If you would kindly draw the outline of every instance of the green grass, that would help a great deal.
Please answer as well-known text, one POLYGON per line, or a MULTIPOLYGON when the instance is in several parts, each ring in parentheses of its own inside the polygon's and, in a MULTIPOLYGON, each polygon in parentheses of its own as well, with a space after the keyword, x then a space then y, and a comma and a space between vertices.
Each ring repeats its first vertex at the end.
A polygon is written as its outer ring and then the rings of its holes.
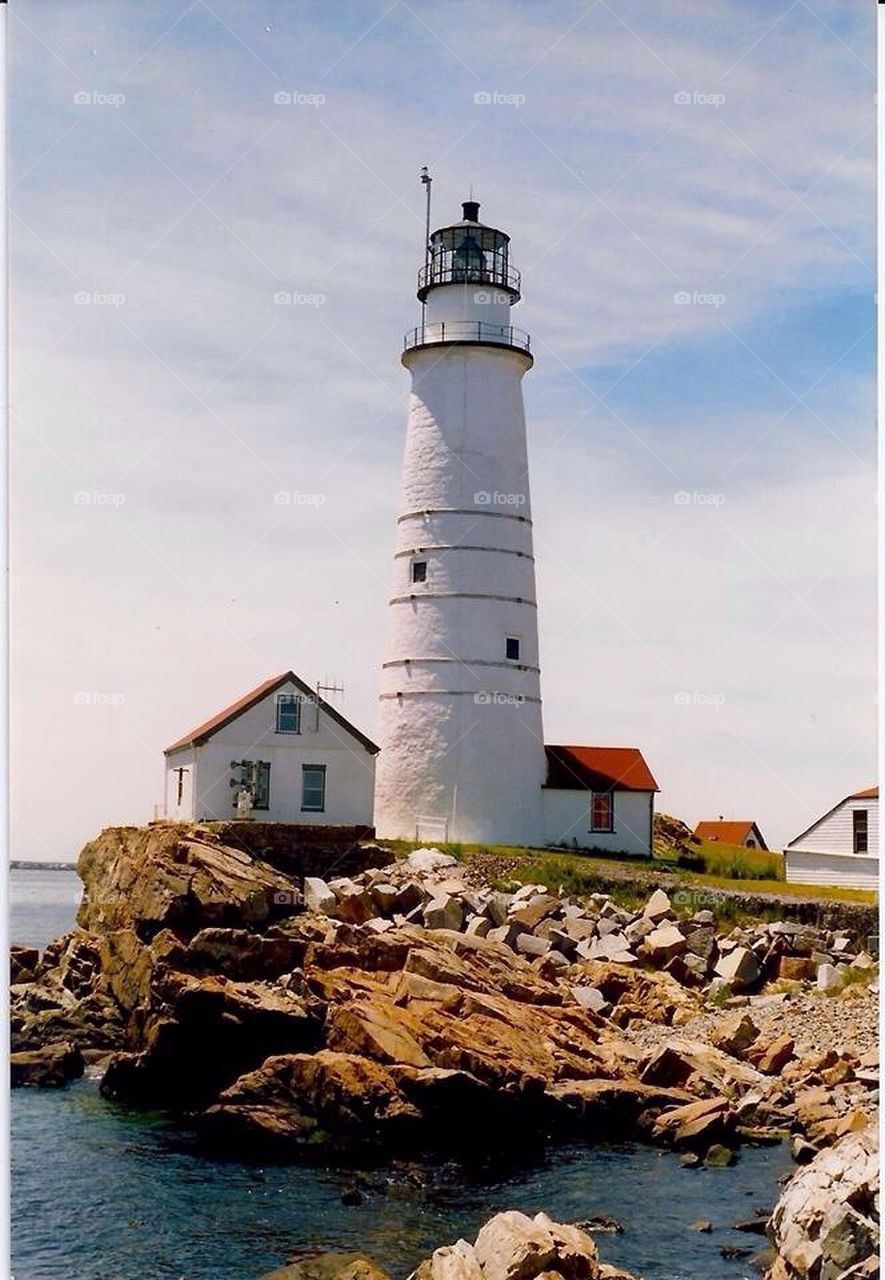
POLYGON ((681 860, 681 866, 707 875, 720 876, 732 880, 785 881, 785 868, 783 855, 775 852, 724 844, 717 841, 701 840, 697 846, 693 846, 689 858, 681 860))
POLYGON ((878 965, 872 968, 868 968, 849 965, 844 968, 840 974, 840 983, 837 987, 828 989, 824 994, 828 997, 838 996, 848 987, 862 985, 869 985, 878 974, 878 965))
MULTIPOLYGON (((584 852, 512 846, 451 843, 436 845, 465 863, 488 854, 500 858, 504 864, 497 878, 500 885, 514 881, 543 884, 580 897, 596 892, 609 893, 618 904, 631 908, 642 903, 648 895, 648 882, 664 872, 672 882, 667 886, 677 912, 688 915, 706 905, 722 920, 738 920, 746 914, 738 903, 715 891, 724 889, 749 894, 820 898, 873 905, 877 899, 873 891, 835 887, 822 891, 820 886, 787 883, 783 878, 783 855, 704 841, 698 846, 698 856, 703 858, 703 869, 686 867, 674 859, 637 857, 600 851, 584 852)), ((387 840, 382 842, 402 858, 417 847, 426 847, 430 842, 387 840)), ((777 907, 773 903, 771 919, 777 918, 777 907)))

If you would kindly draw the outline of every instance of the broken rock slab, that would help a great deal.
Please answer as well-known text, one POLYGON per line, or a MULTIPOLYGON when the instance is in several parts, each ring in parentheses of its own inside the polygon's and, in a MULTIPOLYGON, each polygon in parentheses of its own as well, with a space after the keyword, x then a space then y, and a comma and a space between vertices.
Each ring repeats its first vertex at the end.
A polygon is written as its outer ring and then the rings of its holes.
POLYGON ((643 910, 642 915, 656 924, 662 921, 672 914, 672 904, 667 894, 662 889, 656 889, 649 898, 643 910))
POLYGON ((308 910, 324 914, 329 914, 333 912, 337 903, 337 898, 325 880, 317 877, 305 877, 303 888, 305 903, 308 910))
POLYGON ((431 873, 454 867, 458 865, 457 859, 453 856, 445 853, 438 849, 432 847, 424 849, 413 850, 404 861, 409 867, 421 873, 431 873))
POLYGON ((460 930, 463 922, 463 906, 457 898, 449 895, 445 895, 433 899, 424 907, 423 916, 425 927, 429 929, 444 929, 456 931, 460 930))
POLYGON ((642 945, 643 953, 654 966, 662 967, 670 961, 686 951, 686 940, 679 928, 671 924, 663 924, 651 931, 644 939, 642 945))
POLYGON ((576 1002, 583 1008, 602 1017, 607 1016, 611 1011, 612 1005, 598 988, 591 986, 575 986, 570 989, 572 995, 576 1002))
POLYGON ((759 979, 761 973, 757 958, 751 950, 742 946, 737 946, 732 950, 721 956, 715 966, 715 974, 735 991, 745 990, 753 986, 759 979))

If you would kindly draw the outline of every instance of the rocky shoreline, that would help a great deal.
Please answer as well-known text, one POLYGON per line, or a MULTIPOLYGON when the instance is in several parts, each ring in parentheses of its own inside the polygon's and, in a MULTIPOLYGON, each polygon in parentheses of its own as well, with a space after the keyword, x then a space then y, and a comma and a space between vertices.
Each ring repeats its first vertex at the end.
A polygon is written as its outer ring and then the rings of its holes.
MULTIPOLYGON (((76 929, 38 953, 12 948, 12 1080, 15 1085, 57 1086, 87 1070, 100 1074, 103 1095, 131 1106, 167 1109, 194 1131, 209 1150, 257 1159, 374 1161, 442 1154, 468 1158, 477 1145, 524 1153, 550 1142, 634 1138, 676 1150, 685 1165, 731 1162, 742 1144, 790 1141, 800 1170, 771 1219, 771 1236, 778 1249, 772 1280, 874 1275, 849 1269, 869 1259, 876 1229, 869 1163, 878 1103, 878 1058, 875 1047, 876 965, 849 928, 823 928, 788 920, 718 930, 711 911, 680 918, 667 894, 656 888, 639 911, 626 911, 601 892, 581 901, 549 885, 514 886, 507 892, 479 882, 449 855, 422 849, 399 861, 379 847, 305 848, 291 829, 241 824, 108 829, 84 849, 77 867, 85 888, 76 929), (831 1195, 841 1170, 845 1212, 802 1219, 809 1203, 831 1195)), ((461 1249, 426 1274, 437 1280, 496 1280, 461 1249)), ((573 1280, 616 1273, 587 1269, 579 1275, 555 1265, 515 1271, 499 1280, 531 1280, 549 1270, 573 1280)))

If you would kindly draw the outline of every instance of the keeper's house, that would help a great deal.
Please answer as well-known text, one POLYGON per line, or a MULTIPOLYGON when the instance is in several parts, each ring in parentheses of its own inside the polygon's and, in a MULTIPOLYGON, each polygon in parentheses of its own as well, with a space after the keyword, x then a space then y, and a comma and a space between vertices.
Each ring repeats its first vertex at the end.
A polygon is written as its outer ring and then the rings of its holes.
POLYGON ((547 776, 543 790, 543 814, 546 844, 608 851, 651 857, 653 842, 654 799, 658 786, 640 751, 636 748, 595 746, 546 746, 547 776))
POLYGON ((878 886, 878 786, 847 796, 785 847, 786 881, 794 883, 815 884, 877 890, 878 886))
POLYGON ((290 670, 266 681, 166 748, 165 811, 168 818, 187 820, 227 820, 242 815, 258 821, 372 827, 377 746, 290 670), (244 790, 249 797, 244 808, 242 798, 244 790))

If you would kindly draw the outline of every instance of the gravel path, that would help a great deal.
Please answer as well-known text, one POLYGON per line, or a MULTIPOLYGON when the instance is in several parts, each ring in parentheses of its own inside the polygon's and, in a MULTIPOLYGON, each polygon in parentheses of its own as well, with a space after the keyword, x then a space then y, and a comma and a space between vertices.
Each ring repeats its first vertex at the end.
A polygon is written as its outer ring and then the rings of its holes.
MULTIPOLYGON (((858 985, 846 988, 840 995, 830 996, 816 990, 796 990, 783 999, 766 995, 747 998, 745 1007, 766 1040, 788 1033, 796 1042, 797 1056, 801 1057, 827 1047, 848 1051, 858 1056, 876 1048, 878 1041, 878 997, 866 987, 858 985)), ((626 1035, 642 1048, 655 1048, 677 1037, 708 1042, 710 1034, 732 1010, 705 1006, 694 1016, 676 1028, 653 1024, 635 1025, 627 1029, 626 1035)))

